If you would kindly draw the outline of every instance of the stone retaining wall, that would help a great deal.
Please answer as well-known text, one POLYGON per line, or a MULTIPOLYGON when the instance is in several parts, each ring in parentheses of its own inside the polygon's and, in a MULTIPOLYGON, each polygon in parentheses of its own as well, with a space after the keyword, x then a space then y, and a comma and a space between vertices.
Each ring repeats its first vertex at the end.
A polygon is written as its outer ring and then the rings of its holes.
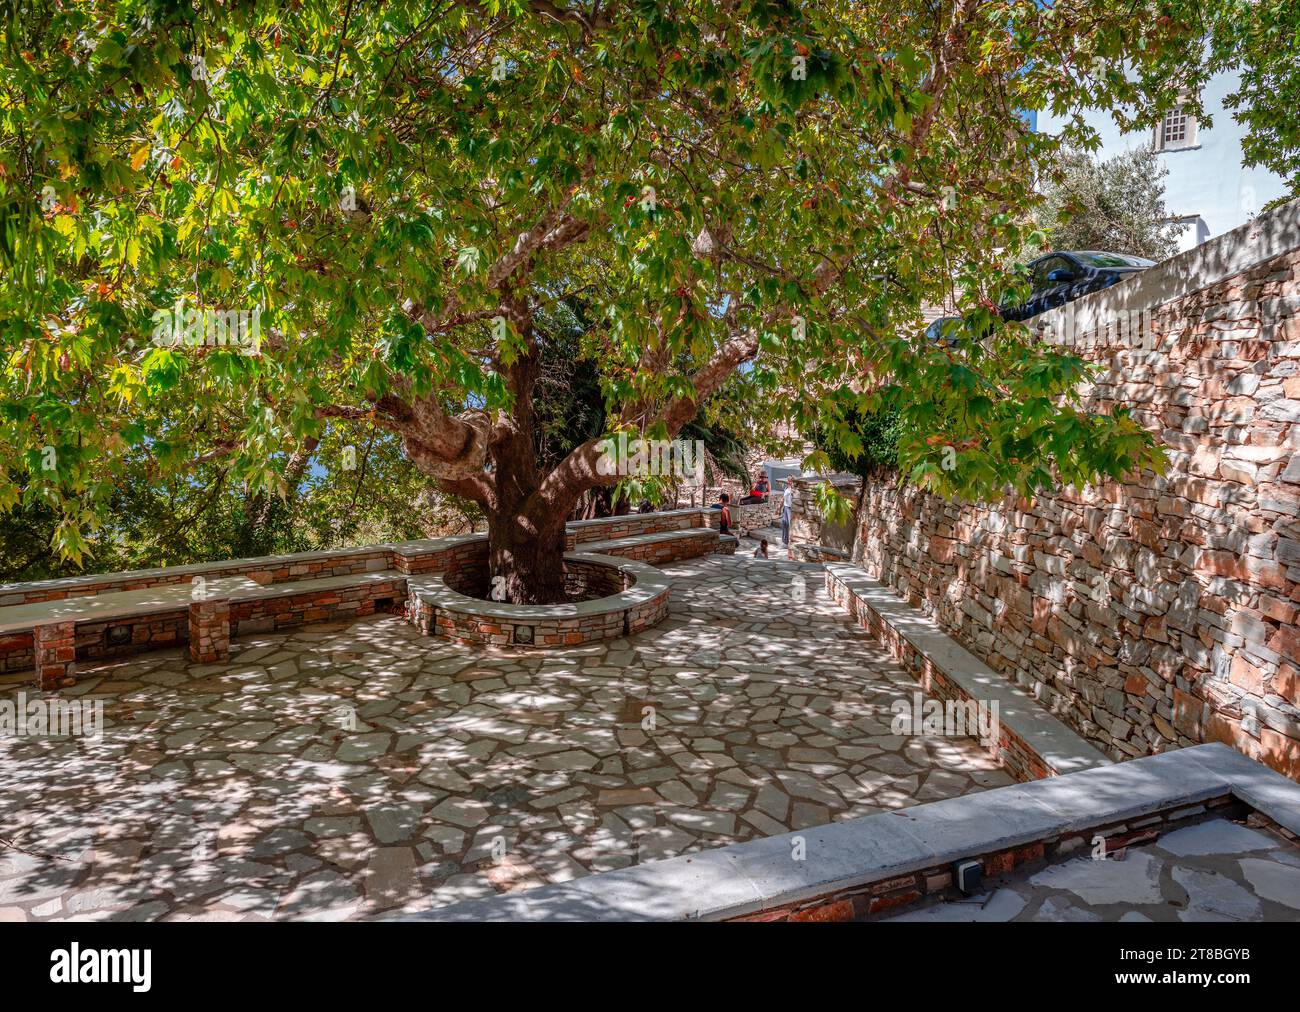
POLYGON ((827 481, 842 495, 855 501, 861 491, 862 479, 854 475, 834 474, 828 477, 818 475, 790 478, 793 489, 791 535, 792 540, 822 546, 845 552, 851 547, 853 537, 853 519, 838 525, 828 523, 817 506, 816 489, 827 481))
POLYGON ((1300 780, 1300 398, 1300 203, 1291 203, 1272 215, 1141 274, 1136 280, 1029 321, 1104 369, 1088 396, 1093 408, 1125 404, 1170 452, 1169 472, 1084 490, 1060 490, 1030 502, 1012 497, 991 505, 959 505, 883 482, 867 487, 859 521, 853 560, 930 615, 988 665, 1032 692, 1057 715, 1118 760, 1200 742, 1223 741, 1300 780))
MULTIPOLYGON (((1215 818, 1243 820, 1254 814, 1248 806, 1229 795, 1136 820, 1068 831, 1033 843, 973 855, 968 859, 978 862, 986 880, 1008 875, 1015 870, 1028 873, 1082 854, 1094 848, 1098 837, 1104 838, 1108 853, 1122 853, 1124 848, 1152 843, 1167 833, 1215 818)), ((968 899, 955 887, 952 862, 794 902, 760 913, 728 919, 737 922, 835 922, 873 920, 901 913, 903 909, 929 900, 958 901, 968 899)))

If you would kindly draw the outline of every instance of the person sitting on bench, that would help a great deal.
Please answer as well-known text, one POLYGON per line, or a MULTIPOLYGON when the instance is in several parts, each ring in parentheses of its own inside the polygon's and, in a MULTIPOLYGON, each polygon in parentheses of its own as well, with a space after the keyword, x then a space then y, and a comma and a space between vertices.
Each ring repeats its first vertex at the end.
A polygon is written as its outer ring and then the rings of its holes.
POLYGON ((730 495, 726 493, 722 493, 720 497, 720 504, 721 514, 719 528, 720 535, 726 535, 731 533, 730 495))
POLYGON ((748 495, 739 500, 741 505, 756 504, 766 501, 770 486, 768 486, 765 474, 760 473, 759 477, 754 483, 748 495))

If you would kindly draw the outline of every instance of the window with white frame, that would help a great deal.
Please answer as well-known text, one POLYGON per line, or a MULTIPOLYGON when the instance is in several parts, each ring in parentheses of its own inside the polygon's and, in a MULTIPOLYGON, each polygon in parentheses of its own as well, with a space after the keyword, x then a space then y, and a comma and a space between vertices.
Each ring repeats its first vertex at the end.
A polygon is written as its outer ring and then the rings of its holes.
POLYGON ((1195 147, 1197 126, 1196 118, 1183 103, 1167 112, 1155 129, 1154 146, 1156 151, 1167 151, 1195 147))

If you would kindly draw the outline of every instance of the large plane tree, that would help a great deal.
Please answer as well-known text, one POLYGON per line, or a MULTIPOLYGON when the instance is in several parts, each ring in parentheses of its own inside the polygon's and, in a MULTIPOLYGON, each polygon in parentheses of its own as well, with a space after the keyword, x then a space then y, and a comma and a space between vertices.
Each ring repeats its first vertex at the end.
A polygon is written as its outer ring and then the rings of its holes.
MULTIPOLYGON (((1160 463, 1151 439, 1125 412, 1089 413, 1073 393, 1086 368, 1017 327, 949 347, 915 338, 920 304, 950 298, 976 320, 992 319, 1001 250, 1021 248, 1033 228, 1034 178, 1060 142, 1030 129, 1027 110, 1105 108, 1125 123, 1150 122, 1236 51, 1267 53, 1243 79, 1253 148, 1290 158, 1295 128, 1266 99, 1294 87, 1295 68, 1276 58, 1295 38, 1243 27, 1285 17, 1283 2, 1202 5, 1177 0, 1101 6, 1088 0, 872 0, 657 2, 513 0, 478 3, 361 0, 9 2, 0 36, 0 233, 3 414, 0 507, 42 502, 64 517, 54 537, 60 554, 76 557, 93 547, 95 527, 128 460, 163 475, 220 459, 234 481, 275 493, 290 452, 315 443, 333 419, 369 418, 400 436, 407 455, 447 491, 479 503, 488 519, 491 567, 516 603, 559 600, 563 523, 584 491, 613 481, 592 438, 546 469, 537 462, 533 398, 542 352, 537 316, 575 297, 591 311, 578 353, 598 369, 608 432, 669 439, 707 402, 752 433, 778 418, 830 432, 852 453, 855 434, 842 420, 885 400, 907 407, 900 457, 909 475, 951 495, 1093 480, 1160 463), (258 329, 261 340, 231 347, 223 322, 258 329)), ((1081 120, 1068 140, 1087 143, 1081 120)))

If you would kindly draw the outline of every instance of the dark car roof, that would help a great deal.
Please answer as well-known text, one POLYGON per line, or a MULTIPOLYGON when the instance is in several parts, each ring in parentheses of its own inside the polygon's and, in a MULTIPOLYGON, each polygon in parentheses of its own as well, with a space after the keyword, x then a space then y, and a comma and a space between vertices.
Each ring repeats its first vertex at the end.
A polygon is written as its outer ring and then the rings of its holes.
POLYGON ((1033 261, 1035 264, 1052 256, 1068 256, 1090 267, 1117 269, 1143 269, 1154 265, 1154 261, 1134 255, 1104 251, 1082 250, 1062 250, 1046 254, 1033 261))

